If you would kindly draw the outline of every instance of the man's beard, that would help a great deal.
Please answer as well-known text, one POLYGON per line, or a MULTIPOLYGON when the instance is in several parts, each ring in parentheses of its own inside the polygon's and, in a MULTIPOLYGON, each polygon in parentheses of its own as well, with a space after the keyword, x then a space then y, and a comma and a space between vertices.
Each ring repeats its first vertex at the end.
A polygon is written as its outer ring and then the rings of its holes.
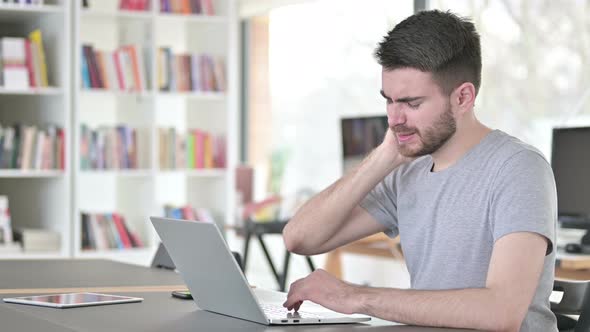
POLYGON ((453 135, 456 131, 456 121, 453 117, 450 106, 445 110, 431 127, 425 129, 421 132, 416 128, 409 128, 402 125, 393 127, 394 132, 402 132, 400 133, 414 132, 420 140, 421 144, 418 149, 414 148, 413 150, 411 144, 398 144, 400 154, 406 157, 417 157, 434 153, 436 151, 444 145, 453 135))

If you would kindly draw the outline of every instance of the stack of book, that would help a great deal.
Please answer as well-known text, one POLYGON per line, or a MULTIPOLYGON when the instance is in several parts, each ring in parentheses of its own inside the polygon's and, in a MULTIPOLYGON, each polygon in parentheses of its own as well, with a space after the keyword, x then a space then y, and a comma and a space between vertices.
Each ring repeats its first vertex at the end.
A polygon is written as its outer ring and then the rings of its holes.
POLYGON ((215 11, 213 5, 212 0, 160 0, 160 11, 164 13, 170 13, 190 15, 191 14, 211 15, 215 15, 215 11))
POLYGON ((60 234, 54 231, 39 229, 24 228, 16 230, 14 235, 15 241, 22 243, 23 252, 52 252, 59 251, 61 247, 61 238, 60 234))
POLYGON ((0 37, 0 84, 7 89, 24 90, 37 87, 48 87, 47 69, 41 31, 37 29, 30 33, 28 38, 14 37, 0 37))
POLYGON ((138 138, 140 130, 131 128, 125 125, 121 125, 114 127, 101 127, 95 130, 91 129, 86 125, 82 123, 80 135, 80 143, 81 169, 85 170, 92 169, 138 169, 138 138))
POLYGON ((65 134, 63 129, 52 125, 47 126, 44 130, 34 126, 18 125, 8 126, 4 127, 0 124, 0 168, 10 169, 35 170, 45 170, 56 169, 63 170, 65 167, 65 134))
POLYGON ((161 91, 195 91, 220 92, 226 90, 226 84, 225 67, 223 58, 205 54, 173 54, 171 48, 163 47, 158 50, 157 64, 158 72, 158 86, 161 91))
POLYGON ((81 227, 82 237, 82 250, 89 250, 125 249, 133 248, 139 248, 143 247, 143 243, 135 233, 131 232, 123 216, 118 213, 81 213, 82 229, 81 227))
POLYGON ((211 223, 215 223, 213 215, 209 209, 205 208, 194 208, 188 205, 180 206, 175 206, 167 203, 164 207, 164 211, 165 217, 169 218, 189 220, 211 223))
POLYGON ((175 128, 159 128, 159 164, 161 169, 194 169, 217 168, 226 168, 226 138, 221 135, 217 136, 198 129, 191 129, 184 135, 177 132, 175 128))
POLYGON ((84 44, 82 47, 82 57, 81 61, 82 69, 82 87, 88 89, 99 89, 141 92, 149 89, 148 84, 148 78, 146 66, 149 64, 149 52, 138 45, 131 45, 123 46, 112 52, 95 50, 92 45, 84 44))
POLYGON ((120 0, 119 5, 119 9, 122 10, 143 11, 147 11, 149 8, 149 0, 120 0))

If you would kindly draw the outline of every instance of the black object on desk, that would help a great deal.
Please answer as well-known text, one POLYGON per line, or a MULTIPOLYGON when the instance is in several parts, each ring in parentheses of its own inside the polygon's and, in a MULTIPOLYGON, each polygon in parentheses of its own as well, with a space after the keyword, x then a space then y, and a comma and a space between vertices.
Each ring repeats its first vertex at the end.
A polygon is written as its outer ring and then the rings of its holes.
POLYGON ((192 294, 187 290, 177 290, 179 291, 174 291, 170 294, 174 297, 182 299, 193 299, 192 294))
MULTIPOLYGON (((287 223, 287 220, 281 221, 256 222, 248 218, 245 222, 243 229, 238 229, 238 234, 245 236, 243 255, 243 265, 242 270, 245 271, 247 264, 249 246, 251 237, 256 236, 263 251, 267 261, 279 286, 279 290, 284 292, 286 288, 286 281, 288 273, 290 257, 291 253, 285 249, 284 263, 282 273, 279 274, 271 257, 263 239, 263 235, 270 234, 282 234, 283 230, 287 223)), ((313 262, 309 256, 305 256, 306 260, 312 273, 315 269, 313 262)))

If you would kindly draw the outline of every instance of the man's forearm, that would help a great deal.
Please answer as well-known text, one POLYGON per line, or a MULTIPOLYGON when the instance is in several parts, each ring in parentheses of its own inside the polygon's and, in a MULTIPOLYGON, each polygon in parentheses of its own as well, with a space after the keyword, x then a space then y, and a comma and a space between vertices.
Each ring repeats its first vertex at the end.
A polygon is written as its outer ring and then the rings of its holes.
POLYGON ((479 288, 448 290, 403 290, 399 289, 360 287, 355 289, 354 304, 354 312, 406 324, 428 326, 459 328, 470 328, 491 331, 518 331, 524 318, 523 314, 512 308, 509 301, 490 288, 479 288))
POLYGON ((293 249, 306 251, 307 248, 316 248, 324 243, 342 227, 353 209, 367 194, 373 188, 405 160, 385 151, 383 146, 379 146, 355 169, 308 201, 301 207, 287 225, 284 232, 285 240, 293 249))

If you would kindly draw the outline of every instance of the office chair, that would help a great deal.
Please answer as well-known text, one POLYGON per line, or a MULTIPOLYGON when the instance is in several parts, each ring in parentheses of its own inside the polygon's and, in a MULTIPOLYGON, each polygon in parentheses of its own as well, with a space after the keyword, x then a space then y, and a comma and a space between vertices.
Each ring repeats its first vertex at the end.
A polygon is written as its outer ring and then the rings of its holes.
POLYGON ((590 332, 590 281, 585 281, 567 280, 555 279, 553 290, 563 292, 562 300, 558 303, 551 302, 551 309, 556 316, 558 325, 558 330, 566 332, 590 332), (566 315, 580 315, 577 320, 566 315))
MULTIPOLYGON (((162 242, 160 243, 152 261, 151 266, 153 268, 162 268, 174 270, 175 266, 166 249, 162 242)), ((244 271, 243 263, 241 257, 241 255, 237 252, 232 251, 233 256, 241 270, 244 271)))

